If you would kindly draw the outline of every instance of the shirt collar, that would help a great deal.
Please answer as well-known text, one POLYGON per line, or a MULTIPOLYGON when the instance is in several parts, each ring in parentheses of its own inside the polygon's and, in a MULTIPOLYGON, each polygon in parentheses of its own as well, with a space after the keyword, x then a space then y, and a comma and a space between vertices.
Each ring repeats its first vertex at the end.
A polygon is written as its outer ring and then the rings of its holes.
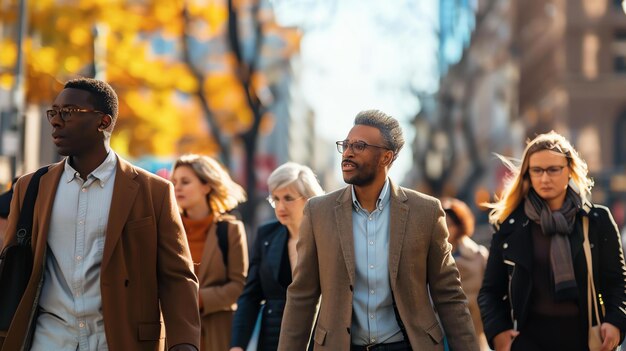
MULTIPOLYGON (((389 189, 390 187, 390 183, 389 178, 387 178, 381 191, 378 197, 376 204, 376 208, 381 211, 385 208, 383 207, 388 204, 390 200, 390 193, 389 189)), ((360 210, 365 210, 361 205, 358 200, 353 186, 351 186, 352 198, 353 206, 357 212, 362 211, 360 210)))
MULTIPOLYGON (((111 150, 108 154, 105 160, 93 171, 88 175, 87 179, 92 177, 99 181, 100 187, 104 187, 106 183, 111 177, 115 173, 115 169, 117 164, 117 155, 111 150)), ((69 162, 69 158, 66 158, 64 166, 63 180, 64 178, 68 184, 75 179, 80 178, 80 174, 71 166, 69 162)))

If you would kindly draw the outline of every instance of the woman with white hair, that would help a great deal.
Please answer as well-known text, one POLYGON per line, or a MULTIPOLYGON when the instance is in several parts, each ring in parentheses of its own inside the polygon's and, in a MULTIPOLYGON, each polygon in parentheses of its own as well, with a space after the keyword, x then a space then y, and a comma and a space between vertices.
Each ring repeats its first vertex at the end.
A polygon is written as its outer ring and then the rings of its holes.
POLYGON ((309 198, 323 194, 323 191, 311 169, 298 163, 288 162, 275 169, 267 180, 270 193, 268 200, 275 211, 277 220, 264 225, 259 228, 253 249, 249 272, 244 290, 238 301, 238 309, 233 320, 231 351, 242 351, 249 344, 261 305, 265 304, 262 314, 259 338, 256 346, 258 351, 272 351, 277 349, 283 312, 286 301, 286 291, 292 280, 292 273, 297 261, 296 245, 305 204, 309 198))

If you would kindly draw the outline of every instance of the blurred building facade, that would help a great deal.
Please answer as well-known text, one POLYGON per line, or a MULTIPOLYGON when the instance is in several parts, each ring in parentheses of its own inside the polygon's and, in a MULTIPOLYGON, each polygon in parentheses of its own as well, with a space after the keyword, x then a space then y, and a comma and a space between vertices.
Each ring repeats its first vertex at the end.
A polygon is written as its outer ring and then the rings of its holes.
MULTIPOLYGON (((436 196, 454 196, 466 201, 479 217, 479 222, 486 222, 486 212, 480 212, 478 204, 485 201, 501 186, 501 179, 505 171, 500 163, 496 162, 493 153, 508 155, 514 153, 523 146, 524 129, 517 117, 517 90, 519 78, 517 62, 511 51, 515 24, 515 5, 513 1, 482 0, 474 3, 442 0, 440 10, 440 64, 442 76, 438 92, 415 119, 416 135, 415 153, 419 155, 415 162, 417 173, 421 174, 415 186, 420 190, 436 196), (456 61, 445 53, 454 52, 450 46, 455 46, 462 53, 456 61), (471 14, 472 20, 464 19, 471 14)), ((479 232, 476 240, 482 240, 479 232)))
POLYGON ((626 183, 626 100, 624 93, 626 89, 626 16, 619 0, 581 0, 577 1, 557 0, 528 2, 518 1, 514 51, 517 55, 520 69, 519 106, 520 117, 526 127, 526 135, 530 137, 553 129, 567 136, 574 144, 588 164, 590 172, 596 183, 593 194, 593 200, 611 206, 619 226, 625 225, 626 183))

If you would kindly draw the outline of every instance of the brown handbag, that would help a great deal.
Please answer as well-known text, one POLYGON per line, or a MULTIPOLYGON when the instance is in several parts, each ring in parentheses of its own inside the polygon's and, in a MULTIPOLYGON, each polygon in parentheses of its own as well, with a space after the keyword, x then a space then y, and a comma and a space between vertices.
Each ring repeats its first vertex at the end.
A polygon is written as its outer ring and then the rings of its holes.
POLYGON ((588 346, 590 351, 597 351, 601 349, 603 341, 601 336, 601 332, 600 328, 601 324, 600 313, 603 313, 598 305, 597 295, 593 278, 593 271, 590 245, 589 240, 589 220, 587 216, 583 216, 583 231, 584 237, 583 246, 586 258, 588 283, 587 292, 588 302, 587 306, 588 312, 588 346), (594 315, 597 323, 594 327, 593 323, 594 315), (592 310, 596 312, 592 315, 592 310))

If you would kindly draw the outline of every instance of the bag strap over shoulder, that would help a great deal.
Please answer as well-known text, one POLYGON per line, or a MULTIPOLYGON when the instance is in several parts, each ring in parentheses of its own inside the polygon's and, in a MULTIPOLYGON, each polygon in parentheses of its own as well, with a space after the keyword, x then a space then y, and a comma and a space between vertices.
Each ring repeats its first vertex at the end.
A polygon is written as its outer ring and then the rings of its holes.
POLYGON ((588 305, 588 325, 591 330, 593 323, 594 315, 591 313, 595 311, 595 318, 598 324, 602 323, 601 322, 600 315, 600 310, 597 299, 597 295, 593 278, 593 269, 591 251, 589 240, 589 219, 586 215, 582 217, 583 225, 583 230, 584 238, 583 245, 587 266, 588 285, 587 289, 588 305))
POLYGON ((229 221, 217 221, 217 229, 218 245, 222 254, 224 265, 226 268, 228 265, 228 252, 229 248, 228 239, 228 233, 229 221))
POLYGON ((23 204, 22 205, 16 229, 16 238, 19 245, 30 245, 32 234, 34 212, 34 208, 39 188, 40 179, 48 170, 48 166, 45 166, 36 171, 32 177, 28 185, 23 204))

